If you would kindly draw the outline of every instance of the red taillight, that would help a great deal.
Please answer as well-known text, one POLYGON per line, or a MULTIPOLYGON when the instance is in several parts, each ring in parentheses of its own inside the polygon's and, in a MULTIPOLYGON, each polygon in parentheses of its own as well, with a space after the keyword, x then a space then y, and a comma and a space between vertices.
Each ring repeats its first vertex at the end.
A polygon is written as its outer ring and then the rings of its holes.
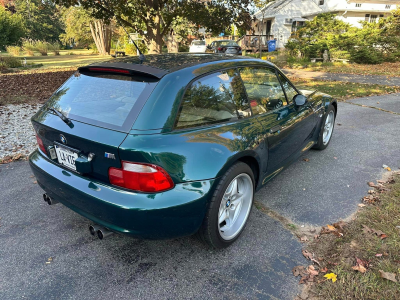
POLYGON ((150 164, 133 163, 122 161, 122 168, 109 168, 109 179, 111 184, 133 190, 143 192, 161 192, 173 188, 174 184, 171 178, 165 170, 158 166, 150 164))
POLYGON ((107 72, 119 73, 128 74, 130 73, 129 70, 120 69, 108 68, 96 67, 92 67, 88 69, 90 70, 89 71, 107 72))
POLYGON ((218 50, 218 51, 222 51, 223 48, 219 47, 218 50))
POLYGON ((36 137, 39 148, 45 153, 47 153, 46 150, 46 149, 41 138, 36 134, 36 137))
POLYGON ((241 47, 237 47, 237 50, 240 50, 238 51, 242 50, 241 47))

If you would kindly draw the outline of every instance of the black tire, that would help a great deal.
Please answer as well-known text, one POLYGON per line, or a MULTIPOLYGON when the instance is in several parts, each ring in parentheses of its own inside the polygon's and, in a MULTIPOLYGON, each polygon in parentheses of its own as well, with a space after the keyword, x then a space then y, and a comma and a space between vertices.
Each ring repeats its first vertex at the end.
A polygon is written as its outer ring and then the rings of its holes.
POLYGON ((323 150, 327 148, 331 140, 333 134, 335 121, 335 107, 331 104, 328 108, 327 112, 326 112, 324 117, 321 123, 321 126, 318 138, 317 144, 316 144, 311 148, 318 150, 323 150), (323 135, 325 123, 327 118, 332 111, 333 113, 334 118, 333 123, 332 134, 331 134, 328 142, 326 143, 324 143, 323 139, 323 135))
POLYGON ((232 181, 234 179, 239 175, 244 173, 250 176, 253 190, 250 206, 250 215, 254 197, 254 175, 250 167, 246 164, 242 162, 236 162, 224 175, 220 180, 214 192, 202 224, 197 234, 201 241, 213 248, 218 249, 225 248, 229 246, 237 240, 246 226, 248 219, 247 217, 244 225, 236 236, 232 239, 226 240, 221 237, 219 230, 218 215, 223 195, 232 181))

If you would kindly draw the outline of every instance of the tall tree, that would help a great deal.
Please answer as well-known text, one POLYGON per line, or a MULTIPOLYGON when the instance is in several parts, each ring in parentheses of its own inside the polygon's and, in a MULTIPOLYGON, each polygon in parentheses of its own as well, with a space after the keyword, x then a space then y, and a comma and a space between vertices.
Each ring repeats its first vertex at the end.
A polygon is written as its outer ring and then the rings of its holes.
POLYGON ((5 46, 17 44, 21 37, 25 36, 25 29, 23 19, 21 16, 12 13, 8 11, 2 6, 0 6, 0 49, 4 49, 5 46))
POLYGON ((86 47, 94 42, 91 31, 90 26, 90 21, 94 19, 90 15, 86 10, 79 6, 73 6, 71 7, 62 9, 61 15, 61 19, 63 23, 65 28, 65 33, 60 34, 60 40, 66 44, 74 44, 79 47, 86 47))
POLYGON ((161 53, 161 49, 163 42, 163 37, 169 33, 172 27, 174 20, 178 17, 185 17, 189 22, 206 28, 210 31, 219 31, 226 27, 227 24, 234 24, 238 27, 244 27, 248 28, 250 25, 250 17, 248 9, 251 0, 225 0, 203 1, 181 0, 72 0, 54 0, 59 4, 66 6, 80 5, 87 9, 91 9, 91 13, 93 17, 107 21, 115 17, 118 22, 133 29, 144 37, 149 48, 149 53, 161 53))
POLYGON ((63 28, 58 8, 52 0, 15 0, 15 11, 24 18, 27 29, 27 38, 36 40, 53 41, 58 41, 60 33, 63 33, 63 28))

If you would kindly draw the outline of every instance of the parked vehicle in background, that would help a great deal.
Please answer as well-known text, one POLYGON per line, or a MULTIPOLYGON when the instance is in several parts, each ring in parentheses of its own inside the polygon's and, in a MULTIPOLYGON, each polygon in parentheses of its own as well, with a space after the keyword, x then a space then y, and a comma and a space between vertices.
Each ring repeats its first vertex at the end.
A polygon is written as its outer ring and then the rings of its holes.
POLYGON ((232 54, 241 55, 242 53, 242 48, 235 41, 231 40, 220 40, 218 41, 214 41, 207 47, 209 51, 210 52, 217 53, 221 53, 232 54))
POLYGON ((204 40, 193 40, 189 48, 189 52, 194 53, 205 53, 207 48, 206 43, 204 40))
POLYGON ((324 93, 298 90, 280 70, 271 63, 258 59, 218 54, 165 54, 161 55, 148 55, 144 61, 136 57, 121 58, 82 67, 62 86, 49 99, 32 119, 39 148, 30 155, 29 162, 38 184, 45 192, 43 199, 49 204, 59 202, 92 221, 89 232, 101 239, 114 232, 141 238, 164 239, 196 234, 213 248, 227 247, 237 239, 245 228, 253 203, 254 193, 310 148, 325 149, 331 140, 337 109, 337 101, 324 93))

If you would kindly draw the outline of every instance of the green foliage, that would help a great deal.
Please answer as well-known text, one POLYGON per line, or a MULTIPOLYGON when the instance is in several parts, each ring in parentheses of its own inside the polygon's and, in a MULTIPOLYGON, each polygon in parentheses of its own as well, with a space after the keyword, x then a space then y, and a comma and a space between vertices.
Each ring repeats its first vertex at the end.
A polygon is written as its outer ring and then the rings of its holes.
POLYGON ((160 1, 150 0, 113 0, 107 1, 89 0, 85 1, 71 0, 56 0, 55 3, 68 7, 80 5, 84 8, 90 10, 91 17, 108 21, 115 17, 120 23, 145 37, 146 42, 152 52, 161 52, 161 47, 163 43, 163 37, 170 34, 174 21, 179 17, 184 17, 191 23, 197 26, 205 27, 210 31, 221 32, 227 24, 234 24, 238 27, 249 29, 251 21, 250 15, 248 12, 250 1, 244 0, 210 1, 206 6, 203 2, 197 1, 165 0, 160 1))
POLYGON ((55 43, 48 43, 48 47, 49 51, 53 52, 54 55, 60 55, 60 44, 57 42, 53 42, 55 43))
POLYGON ((6 46, 6 51, 10 54, 14 56, 19 56, 21 51, 21 50, 20 46, 6 46))
POLYGON ((295 56, 299 53, 304 57, 308 59, 316 57, 321 57, 324 50, 329 50, 331 54, 331 58, 338 59, 349 59, 354 62, 362 64, 377 64, 386 61, 397 61, 400 57, 400 9, 396 9, 388 18, 382 18, 376 23, 362 22, 362 28, 353 27, 348 24, 336 19, 334 15, 330 14, 323 14, 319 15, 299 29, 286 45, 289 55, 295 56))
POLYGON ((58 7, 50 0, 15 0, 15 7, 16 13, 14 14, 22 17, 25 22, 27 31, 26 33, 26 37, 33 40, 54 41, 58 41, 60 33, 63 33, 63 26, 58 7))
MULTIPOLYGON (((125 50, 124 50, 126 54, 131 55, 136 55, 137 53, 136 47, 132 44, 134 43, 126 43, 125 46, 125 50)), ((136 42, 139 48, 142 53, 146 53, 147 49, 144 43, 137 41, 139 42, 136 42)))
POLYGON ((36 49, 32 41, 27 40, 26 39, 23 43, 22 47, 24 51, 25 51, 28 56, 34 56, 34 51, 36 51, 36 49))
POLYGON ((87 47, 93 43, 93 38, 91 32, 89 23, 93 19, 87 10, 80 6, 74 6, 67 8, 63 8, 61 11, 61 19, 65 26, 65 33, 60 34, 60 40, 66 44, 70 45, 74 45, 77 47, 87 47))
POLYGON ((22 16, 16 14, 12 14, 8 11, 2 6, 0 4, 0 49, 4 49, 6 46, 18 44, 20 40, 25 34, 25 25, 22 16))
POLYGON ((8 57, 0 56, 0 69, 9 68, 13 68, 22 67, 22 62, 20 58, 14 57, 8 57))
POLYGON ((37 50, 43 56, 47 56, 49 48, 49 43, 37 40, 39 41, 33 41, 34 49, 37 50))

